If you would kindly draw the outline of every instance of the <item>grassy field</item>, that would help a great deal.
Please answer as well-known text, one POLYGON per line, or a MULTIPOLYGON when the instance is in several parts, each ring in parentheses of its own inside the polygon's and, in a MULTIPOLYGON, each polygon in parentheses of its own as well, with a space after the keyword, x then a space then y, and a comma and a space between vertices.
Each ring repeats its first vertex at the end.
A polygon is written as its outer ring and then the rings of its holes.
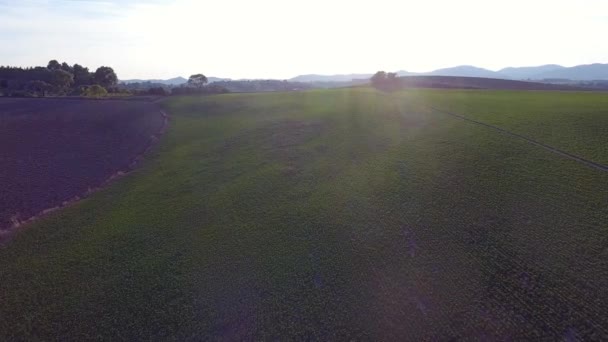
POLYGON ((169 132, 142 168, 96 195, 21 231, 0 253, 0 339, 139 339, 216 340, 271 339, 362 340, 533 339, 608 338, 608 174, 559 156, 524 141, 429 109, 430 105, 473 116, 600 162, 607 162, 608 111, 604 94, 414 90, 388 95, 364 88, 297 93, 228 95, 199 98, 172 98, 163 105, 172 116, 169 132))
POLYGON ((421 92, 420 96, 435 107, 463 114, 470 118, 501 127, 517 133, 602 164, 608 165, 608 131, 606 127, 608 112, 608 93, 579 92, 575 93, 543 92, 462 91, 455 90, 447 92, 421 92))

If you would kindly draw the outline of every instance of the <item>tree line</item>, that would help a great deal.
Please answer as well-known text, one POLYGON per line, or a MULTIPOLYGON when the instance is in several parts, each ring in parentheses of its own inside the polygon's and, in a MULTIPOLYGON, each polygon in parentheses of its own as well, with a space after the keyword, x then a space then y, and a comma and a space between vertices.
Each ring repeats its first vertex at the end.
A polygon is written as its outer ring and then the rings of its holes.
POLYGON ((372 86, 380 90, 385 91, 393 91, 399 89, 401 85, 401 83, 397 74, 398 73, 388 73, 384 71, 378 71, 370 79, 372 86))
POLYGON ((178 86, 159 83, 154 83, 149 81, 129 83, 122 83, 118 86, 122 91, 134 95, 151 95, 158 96, 181 95, 214 94, 229 93, 228 89, 215 84, 208 84, 208 80, 206 76, 202 74, 196 74, 191 76, 186 83, 178 86))
POLYGON ((118 78, 112 67, 102 66, 93 71, 78 64, 70 65, 64 62, 60 63, 56 60, 52 60, 45 66, 39 66, 27 68, 4 66, 0 66, 0 93, 6 96, 39 96, 37 97, 70 95, 77 96, 102 96, 108 93, 117 91, 118 78))
POLYGON ((163 96, 174 95, 218 94, 230 92, 262 92, 285 91, 295 91, 311 89, 316 87, 310 83, 293 82, 282 80, 232 80, 216 81, 209 84, 206 76, 202 74, 194 74, 188 79, 187 83, 177 86, 148 82, 141 82, 125 84, 121 84, 120 87, 133 94, 148 95, 159 95, 163 96))

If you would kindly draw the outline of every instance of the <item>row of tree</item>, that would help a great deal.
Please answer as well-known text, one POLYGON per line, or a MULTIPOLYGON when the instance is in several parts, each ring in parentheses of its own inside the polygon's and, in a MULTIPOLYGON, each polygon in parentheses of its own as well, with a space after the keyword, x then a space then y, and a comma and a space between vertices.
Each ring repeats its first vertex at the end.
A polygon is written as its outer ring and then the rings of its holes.
POLYGON ((196 74, 191 76, 186 84, 177 86, 158 83, 154 83, 149 81, 130 83, 127 84, 123 83, 118 86, 123 92, 135 95, 153 95, 158 96, 181 95, 214 94, 228 93, 229 92, 226 88, 216 84, 208 84, 208 80, 206 76, 202 74, 196 74))
POLYGON ((400 87, 401 83, 396 73, 387 73, 384 71, 379 71, 373 75, 370 79, 372 86, 380 90, 387 91, 392 91, 397 89, 400 87))
POLYGON ((46 96, 51 95, 55 96, 68 95, 85 95, 98 96, 103 94, 108 91, 115 91, 118 81, 118 77, 111 67, 104 66, 97 68, 93 73, 89 69, 78 64, 70 65, 66 63, 60 63, 55 60, 51 60, 46 67, 41 66, 29 68, 11 67, 6 67, 0 66, 0 93, 6 96, 46 96))

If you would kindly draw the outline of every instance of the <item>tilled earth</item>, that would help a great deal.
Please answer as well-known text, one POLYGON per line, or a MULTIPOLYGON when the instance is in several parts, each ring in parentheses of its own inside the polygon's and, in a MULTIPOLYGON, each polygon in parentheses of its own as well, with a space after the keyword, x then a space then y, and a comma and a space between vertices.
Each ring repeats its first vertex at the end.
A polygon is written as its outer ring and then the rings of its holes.
POLYGON ((43 211, 85 194, 90 189, 100 186, 114 173, 128 170, 135 157, 144 152, 163 125, 163 118, 154 103, 144 101, 52 99, 7 99, 0 99, 0 230, 4 230, 43 211))

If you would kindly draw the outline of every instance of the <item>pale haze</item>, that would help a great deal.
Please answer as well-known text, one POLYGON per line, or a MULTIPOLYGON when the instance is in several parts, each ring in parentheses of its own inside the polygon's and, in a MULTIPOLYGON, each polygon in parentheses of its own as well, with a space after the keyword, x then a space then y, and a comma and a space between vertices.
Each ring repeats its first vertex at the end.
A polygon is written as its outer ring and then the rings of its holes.
POLYGON ((210 1, 179 0, 171 1, 22 0, 14 1, 0 0, 0 64, 19 66, 44 65, 51 59, 81 64, 93 68, 103 65, 113 66, 120 78, 167 78, 201 72, 209 76, 237 78, 288 78, 301 74, 369 73, 381 69, 392 71, 403 70, 419 72, 465 64, 496 70, 508 66, 531 66, 545 64, 573 65, 608 62, 608 1, 597 0, 559 1, 506 1, 472 0, 450 1, 433 0, 417 1, 331 1, 314 0, 304 1, 244 0, 210 1))

